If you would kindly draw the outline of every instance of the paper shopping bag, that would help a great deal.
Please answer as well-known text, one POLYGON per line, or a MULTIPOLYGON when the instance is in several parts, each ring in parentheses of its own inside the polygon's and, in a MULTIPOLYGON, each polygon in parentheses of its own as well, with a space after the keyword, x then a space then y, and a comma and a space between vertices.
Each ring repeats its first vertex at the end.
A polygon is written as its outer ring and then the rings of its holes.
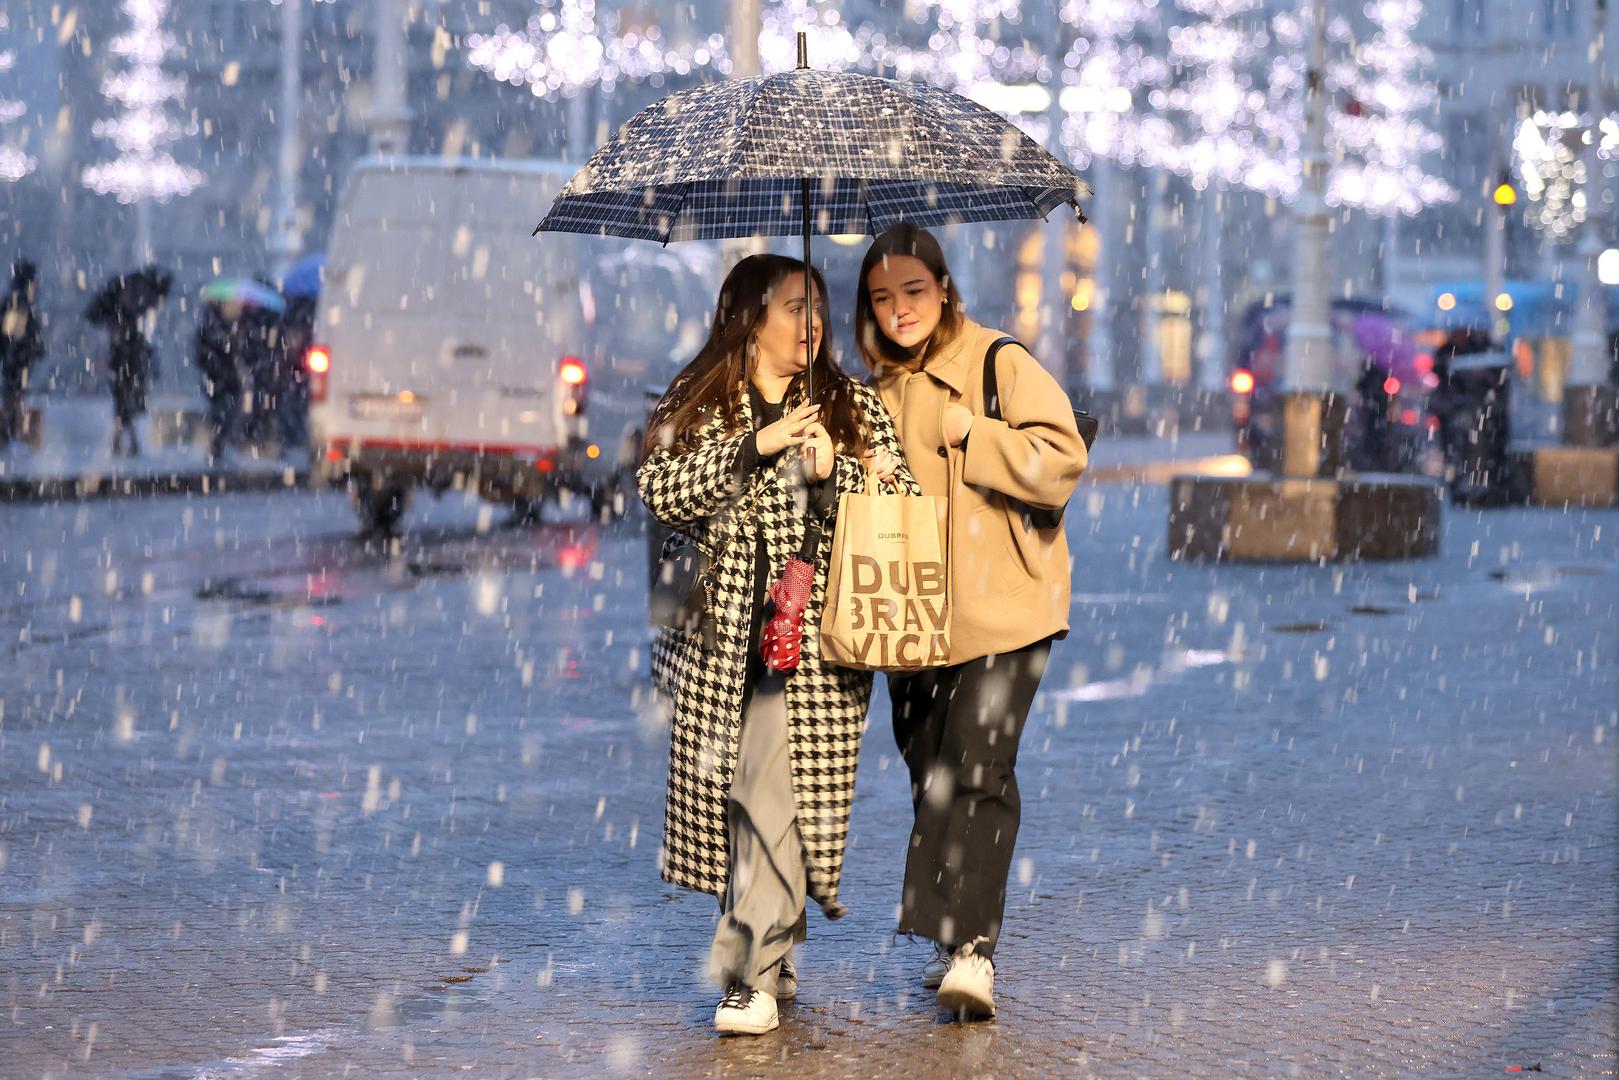
POLYGON ((821 657, 840 666, 873 671, 907 672, 945 665, 949 654, 950 612, 947 560, 947 501, 941 497, 850 493, 841 496, 828 576, 827 596, 820 627, 821 657))

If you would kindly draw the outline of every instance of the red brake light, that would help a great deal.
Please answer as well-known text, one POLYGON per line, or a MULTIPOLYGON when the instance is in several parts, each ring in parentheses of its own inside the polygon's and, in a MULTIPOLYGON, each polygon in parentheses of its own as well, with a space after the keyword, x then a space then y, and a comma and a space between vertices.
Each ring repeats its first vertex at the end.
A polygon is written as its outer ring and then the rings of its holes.
POLYGON ((328 376, 331 359, 329 350, 326 346, 317 344, 310 347, 305 355, 305 363, 309 376, 310 401, 320 404, 326 400, 328 389, 328 376))
POLYGON ((1251 394, 1255 385, 1254 375, 1246 369, 1237 369, 1232 374, 1230 380, 1230 386, 1233 392, 1242 395, 1251 394))
POLYGON ((1385 380, 1383 387, 1384 392, 1391 396, 1397 395, 1401 387, 1401 382, 1397 377, 1390 375, 1385 380))
POLYGON ((566 357, 562 362, 559 373, 560 377, 564 383, 571 385, 582 385, 587 380, 587 372, 584 363, 576 357, 566 357))

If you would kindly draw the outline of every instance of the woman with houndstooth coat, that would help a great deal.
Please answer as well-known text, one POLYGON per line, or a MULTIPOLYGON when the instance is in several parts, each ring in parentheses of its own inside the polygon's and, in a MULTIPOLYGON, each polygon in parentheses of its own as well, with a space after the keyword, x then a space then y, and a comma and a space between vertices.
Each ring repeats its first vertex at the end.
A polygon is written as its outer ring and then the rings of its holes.
POLYGON ((840 493, 865 491, 869 474, 910 494, 919 492, 900 456, 892 424, 875 393, 847 376, 832 362, 825 338, 825 284, 813 270, 814 341, 806 341, 804 264, 768 253, 742 259, 725 279, 706 345, 674 381, 652 416, 637 477, 640 495, 654 517, 691 540, 712 560, 712 636, 662 627, 653 646, 653 683, 672 704, 673 714, 661 874, 666 881, 718 896, 723 913, 710 950, 710 972, 726 989, 714 1021, 721 1034, 758 1034, 777 1028, 777 999, 796 995, 796 976, 788 952, 805 935, 805 900, 813 897, 831 919, 844 913, 837 896, 871 675, 824 664, 813 631, 820 623, 833 523, 840 493), (794 555, 805 556, 815 565, 800 662, 787 674, 767 668, 759 652, 770 587, 794 555), (812 343, 814 402, 806 397, 804 371, 812 343))

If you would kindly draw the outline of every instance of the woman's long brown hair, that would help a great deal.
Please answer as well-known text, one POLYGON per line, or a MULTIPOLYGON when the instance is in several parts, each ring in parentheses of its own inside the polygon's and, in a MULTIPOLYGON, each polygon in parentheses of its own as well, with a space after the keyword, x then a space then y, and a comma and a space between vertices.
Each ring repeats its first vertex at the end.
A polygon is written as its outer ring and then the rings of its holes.
POLYGON ((864 257, 859 271, 854 324, 858 352, 869 369, 877 375, 885 365, 911 365, 949 344, 959 332, 965 317, 961 299, 949 271, 941 246, 930 232, 907 221, 891 227, 874 240, 864 257), (874 312, 868 282, 870 270, 890 255, 916 257, 938 280, 946 296, 940 322, 926 342, 914 351, 903 348, 887 336, 874 312))
MULTIPOLYGON (((790 275, 803 272, 804 264, 796 259, 769 253, 751 255, 736 263, 722 285, 708 338, 694 358, 679 372, 653 412, 642 447, 642 461, 659 449, 686 450, 693 432, 717 415, 724 419, 726 433, 735 434, 741 427, 740 397, 753 374, 749 339, 766 316, 774 290, 790 275)), ((819 300, 822 334, 812 362, 815 399, 822 406, 820 419, 840 452, 861 455, 870 447, 866 417, 855 396, 855 382, 831 360, 827 291, 820 272, 810 269, 819 300)), ((790 410, 804 400, 804 378, 795 376, 785 399, 790 410)))

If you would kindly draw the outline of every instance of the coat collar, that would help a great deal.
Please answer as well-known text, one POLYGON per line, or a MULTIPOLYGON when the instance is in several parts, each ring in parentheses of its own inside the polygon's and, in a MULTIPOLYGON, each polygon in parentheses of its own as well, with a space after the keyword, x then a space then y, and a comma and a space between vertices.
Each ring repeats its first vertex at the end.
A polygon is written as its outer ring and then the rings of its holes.
MULTIPOLYGON (((974 345, 982 335, 984 328, 970 319, 964 318, 956 336, 939 354, 928 359, 921 371, 959 395, 965 392, 974 353, 974 345)), ((898 380, 906 374, 905 370, 892 366, 886 366, 879 380, 879 388, 886 402, 892 397, 897 397, 898 380)))
MULTIPOLYGON (((752 430, 754 421, 754 413, 752 402, 751 384, 745 381, 735 385, 732 392, 737 415, 742 425, 741 430, 752 430)), ((783 400, 788 412, 806 400, 804 375, 800 374, 794 377, 783 400)))

